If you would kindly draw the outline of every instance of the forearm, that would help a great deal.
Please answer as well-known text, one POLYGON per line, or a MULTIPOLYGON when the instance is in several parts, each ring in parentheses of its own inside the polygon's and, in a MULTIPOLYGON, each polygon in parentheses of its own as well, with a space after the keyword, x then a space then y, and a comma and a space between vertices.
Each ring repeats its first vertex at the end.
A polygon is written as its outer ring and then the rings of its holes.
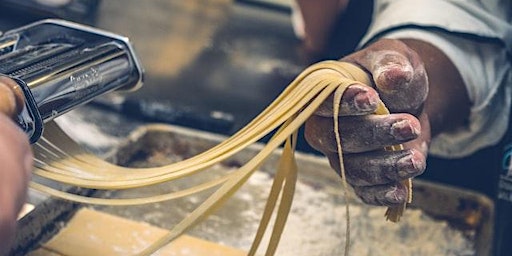
MULTIPOLYGON (((506 14, 512 3, 508 1, 489 0, 482 4, 471 1, 444 0, 440 1, 374 0, 375 11, 371 25, 359 45, 361 49, 380 38, 401 39, 414 39, 429 43, 442 51, 441 58, 434 53, 420 54, 429 67, 429 76, 431 81, 429 99, 425 107, 432 124, 433 139, 429 150, 429 154, 445 158, 457 158, 469 156, 479 150, 496 144, 506 131, 510 109, 511 95, 509 91, 512 86, 508 80, 510 76, 510 60, 505 56, 510 55, 511 25, 506 14), (461 76, 435 77, 436 73, 454 73, 455 66, 461 76), (467 94, 463 96, 458 91, 465 86, 467 94), (447 59, 452 61, 431 61, 436 60, 447 59)), ((423 45, 413 42, 408 44, 417 51, 422 52, 423 45)))
POLYGON ((463 81, 459 72, 450 59, 440 50, 429 43, 413 39, 400 39, 404 43, 418 54, 423 61, 427 74, 429 82, 429 92, 424 105, 424 111, 430 123, 431 135, 434 136, 442 132, 451 130, 466 124, 468 120, 470 107, 470 100, 463 81))

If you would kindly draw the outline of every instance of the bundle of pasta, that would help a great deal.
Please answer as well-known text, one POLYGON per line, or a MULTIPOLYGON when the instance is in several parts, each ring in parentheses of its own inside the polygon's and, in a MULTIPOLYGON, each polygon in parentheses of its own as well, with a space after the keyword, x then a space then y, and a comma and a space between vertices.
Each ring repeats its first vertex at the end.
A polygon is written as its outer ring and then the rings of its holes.
MULTIPOLYGON (((238 132, 221 143, 193 157, 163 167, 133 169, 114 165, 86 152, 70 138, 53 122, 47 123, 45 135, 35 146, 35 164, 34 175, 62 183, 84 188, 111 190, 117 190, 144 187, 176 180, 205 170, 209 167, 226 159, 254 143, 264 136, 275 131, 273 136, 258 154, 238 169, 223 176, 179 191, 140 198, 103 198, 82 196, 57 189, 34 182, 30 184, 32 188, 63 199, 89 204, 116 205, 131 205, 153 203, 183 197, 209 189, 215 189, 209 197, 171 230, 170 233, 142 252, 141 255, 149 255, 182 234, 211 213, 239 189, 250 176, 276 148, 283 146, 283 151, 262 218, 249 255, 254 255, 259 246, 269 224, 272 215, 276 212, 271 238, 266 250, 266 255, 273 255, 276 249, 291 207, 297 175, 297 168, 294 158, 294 149, 298 129, 330 95, 334 93, 334 117, 336 117, 342 95, 346 88, 356 82, 366 84, 371 83, 366 73, 352 64, 334 61, 324 61, 311 66, 301 73, 264 111, 238 132)), ((342 179, 345 190, 345 197, 349 196, 344 170, 340 135, 338 131, 338 118, 334 118, 335 129, 342 179)), ((389 208, 386 213, 387 219, 397 222, 405 208, 405 204, 396 208, 389 208)), ((345 255, 348 251, 350 226, 348 198, 346 199, 347 222, 346 229, 347 235, 345 255)), ((381 102, 376 114, 387 114, 387 110, 381 102)), ((389 150, 399 150, 402 146, 396 146, 389 150)), ((410 192, 410 180, 405 180, 410 192)))

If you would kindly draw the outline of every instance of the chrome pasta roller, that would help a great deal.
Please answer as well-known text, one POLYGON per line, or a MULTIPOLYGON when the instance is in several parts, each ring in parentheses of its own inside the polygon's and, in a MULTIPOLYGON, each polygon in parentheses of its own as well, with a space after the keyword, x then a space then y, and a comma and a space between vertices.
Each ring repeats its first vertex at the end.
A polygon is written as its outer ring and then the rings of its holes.
POLYGON ((30 138, 31 143, 36 142, 42 134, 43 124, 82 104, 86 103, 98 96, 114 90, 132 91, 142 86, 143 70, 127 38, 95 28, 67 21, 50 19, 33 23, 7 32, 0 37, 0 74, 10 77, 20 85, 25 98, 25 106, 15 120, 30 138))

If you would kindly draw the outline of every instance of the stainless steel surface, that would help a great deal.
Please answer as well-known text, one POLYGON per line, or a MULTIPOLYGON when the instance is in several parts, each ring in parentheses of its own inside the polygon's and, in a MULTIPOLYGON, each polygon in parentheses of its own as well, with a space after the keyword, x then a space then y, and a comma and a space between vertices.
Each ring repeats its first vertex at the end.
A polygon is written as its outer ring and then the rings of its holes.
POLYGON ((6 32, 0 41, 5 48, 0 48, 0 74, 14 78, 24 89, 26 101, 25 110, 18 116, 18 123, 30 136, 31 142, 35 142, 41 133, 42 123, 49 121, 60 115, 105 93, 118 89, 129 91, 138 89, 142 84, 142 69, 127 38, 94 28, 60 20, 45 20, 6 32))

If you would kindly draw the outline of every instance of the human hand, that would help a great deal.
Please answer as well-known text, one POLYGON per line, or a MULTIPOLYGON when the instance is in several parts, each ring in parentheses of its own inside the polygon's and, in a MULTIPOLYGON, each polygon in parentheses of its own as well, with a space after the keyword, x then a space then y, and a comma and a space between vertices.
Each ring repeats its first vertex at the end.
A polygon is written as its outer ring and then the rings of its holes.
MULTIPOLYGON (((428 93, 428 83, 426 71, 418 54, 402 42, 395 40, 380 40, 366 48, 340 60, 358 65, 372 77, 374 84, 366 86, 361 84, 351 85, 342 97, 339 120, 347 182, 352 185, 357 195, 366 203, 377 205, 395 206, 407 201, 407 188, 398 181, 418 176, 426 169, 426 158, 430 136, 430 127, 428 118, 422 110, 428 93), (384 102, 392 114, 386 115, 373 115, 380 100, 384 102), (382 148, 397 144, 404 144, 404 151, 386 151, 382 148)), ((340 170, 333 128, 332 99, 326 101, 306 123, 305 136, 310 145, 327 156, 332 167, 339 172, 340 170)))
POLYGON ((15 233, 18 214, 25 202, 28 184, 31 174, 33 158, 27 135, 12 121, 12 118, 21 108, 23 101, 22 95, 16 92, 16 83, 10 79, 0 76, 0 255, 8 253, 15 233))

